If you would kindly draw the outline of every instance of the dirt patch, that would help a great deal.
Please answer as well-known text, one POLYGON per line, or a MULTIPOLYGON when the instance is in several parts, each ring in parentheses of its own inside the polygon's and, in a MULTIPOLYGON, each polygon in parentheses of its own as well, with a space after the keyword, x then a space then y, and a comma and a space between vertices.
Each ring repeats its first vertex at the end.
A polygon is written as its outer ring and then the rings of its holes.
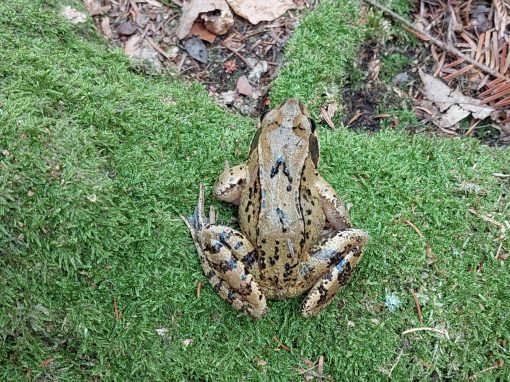
POLYGON ((193 25, 190 33, 182 32, 181 16, 184 10, 183 4, 177 0, 160 1, 156 0, 84 0, 85 5, 92 16, 97 29, 117 47, 123 49, 125 53, 133 59, 151 63, 153 67, 160 69, 170 68, 185 78, 202 83, 218 104, 233 108, 245 115, 258 115, 268 104, 267 94, 273 81, 283 64, 283 50, 295 27, 306 10, 314 7, 314 2, 299 0, 294 1, 298 7, 271 21, 262 21, 255 25, 234 14, 232 23, 225 34, 210 33, 209 23, 222 17, 221 11, 213 11, 206 14, 201 13, 193 25), (179 39, 177 35, 186 37, 179 39))

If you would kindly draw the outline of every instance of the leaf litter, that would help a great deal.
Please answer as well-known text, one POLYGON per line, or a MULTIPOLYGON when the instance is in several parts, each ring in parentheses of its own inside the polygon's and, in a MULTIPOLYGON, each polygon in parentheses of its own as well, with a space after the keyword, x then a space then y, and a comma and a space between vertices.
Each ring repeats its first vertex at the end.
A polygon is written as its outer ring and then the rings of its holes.
POLYGON ((454 1, 438 0, 420 0, 416 2, 413 13, 414 23, 408 21, 396 13, 381 5, 375 0, 364 0, 364 2, 380 10, 386 15, 396 20, 408 31, 423 41, 423 49, 415 55, 414 72, 422 71, 425 75, 419 73, 424 85, 419 89, 412 82, 407 85, 408 92, 399 91, 403 97, 413 97, 416 116, 423 121, 431 121, 442 131, 451 136, 472 136, 482 138, 484 142, 494 145, 505 146, 510 144, 510 80, 509 76, 510 58, 510 2, 503 0, 454 1), (448 100, 440 100, 434 89, 448 95, 448 100), (460 123, 466 119, 470 120, 468 128, 460 123))
POLYGON ((248 115, 258 115, 270 104, 267 94, 271 85, 283 63, 283 50, 305 10, 316 6, 316 0, 259 0, 192 0, 188 1, 168 0, 83 0, 85 7, 94 20, 97 30, 110 40, 114 46, 119 47, 132 59, 146 61, 159 70, 169 69, 177 72, 186 79, 202 83, 217 103, 248 115))

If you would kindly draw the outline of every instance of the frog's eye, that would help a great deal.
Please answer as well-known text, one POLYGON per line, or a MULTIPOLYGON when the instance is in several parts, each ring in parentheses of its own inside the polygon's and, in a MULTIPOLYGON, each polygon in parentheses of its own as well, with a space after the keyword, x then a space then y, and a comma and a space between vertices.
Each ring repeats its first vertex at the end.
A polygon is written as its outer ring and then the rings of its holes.
POLYGON ((312 133, 315 133, 316 128, 316 124, 314 120, 311 118, 309 118, 310 126, 311 124, 311 129, 312 133))

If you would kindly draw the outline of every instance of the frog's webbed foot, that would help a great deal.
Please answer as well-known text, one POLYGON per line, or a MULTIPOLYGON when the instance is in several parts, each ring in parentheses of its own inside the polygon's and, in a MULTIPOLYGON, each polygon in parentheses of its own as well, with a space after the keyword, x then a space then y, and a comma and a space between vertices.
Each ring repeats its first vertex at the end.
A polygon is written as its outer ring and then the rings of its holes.
POLYGON ((205 274, 211 285, 225 301, 232 305, 235 309, 242 310, 254 318, 261 318, 267 311, 266 299, 260 288, 249 271, 256 266, 256 252, 250 242, 239 232, 227 227, 215 225, 214 216, 205 217, 204 208, 204 187, 201 183, 198 202, 193 215, 186 217, 182 217, 189 229, 198 252, 200 261, 205 274))
POLYGON ((312 282, 317 279, 302 304, 302 314, 305 316, 314 316, 331 303, 334 297, 342 286, 347 282, 352 272, 361 258, 363 253, 363 249, 368 240, 368 236, 364 231, 357 229, 347 229, 332 233, 317 245, 308 262, 304 264, 304 278, 312 282))

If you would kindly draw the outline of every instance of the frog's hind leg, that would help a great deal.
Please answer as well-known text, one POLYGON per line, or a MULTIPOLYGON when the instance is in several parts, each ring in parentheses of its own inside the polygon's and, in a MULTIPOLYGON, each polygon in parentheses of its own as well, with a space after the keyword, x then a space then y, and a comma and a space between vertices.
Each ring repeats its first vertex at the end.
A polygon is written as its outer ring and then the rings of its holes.
POLYGON ((368 240, 368 236, 364 231, 357 229, 345 229, 347 230, 337 231, 327 236, 313 249, 309 261, 303 264, 302 270, 303 278, 310 283, 314 283, 302 304, 302 314, 305 316, 314 316, 331 303, 334 297, 342 286, 347 282, 352 272, 361 258, 363 253, 363 249, 368 240))
POLYGON ((265 296, 249 271, 256 266, 255 257, 255 250, 249 241, 239 232, 224 226, 215 225, 214 216, 207 218, 204 212, 204 188, 201 183, 197 206, 193 215, 183 218, 190 231, 197 249, 203 270, 211 285, 221 297, 236 309, 241 310, 255 318, 261 318, 267 311, 267 305, 265 296))

